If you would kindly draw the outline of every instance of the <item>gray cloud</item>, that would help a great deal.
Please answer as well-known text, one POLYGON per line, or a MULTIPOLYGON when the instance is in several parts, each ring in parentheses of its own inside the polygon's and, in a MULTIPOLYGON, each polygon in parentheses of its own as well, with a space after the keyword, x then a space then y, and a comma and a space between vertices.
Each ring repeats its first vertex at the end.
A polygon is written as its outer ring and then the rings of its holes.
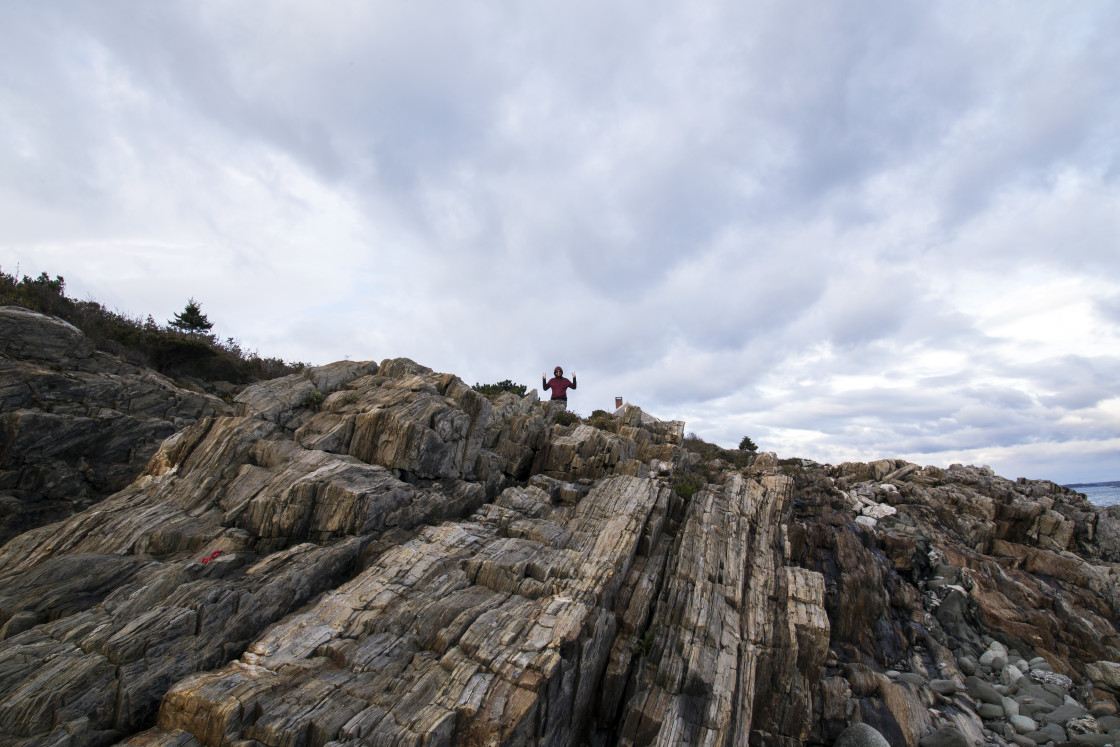
POLYGON ((405 355, 478 381, 512 378, 528 384, 558 362, 582 375, 576 409, 606 406, 617 393, 731 447, 748 431, 761 446, 826 460, 907 454, 917 459, 985 459, 1095 474, 1114 463, 1120 354, 1120 269, 1116 257, 1120 106, 1117 49, 1120 13, 1105 5, 1060 8, 1028 1, 1010 9, 955 3, 919 7, 868 1, 831 6, 789 4, 527 3, 486 9, 381 3, 308 9, 250 2, 215 6, 77 2, 9 4, 0 12, 0 267, 66 274, 72 293, 94 295, 126 310, 168 318, 188 296, 201 297, 221 330, 264 352, 315 361, 405 355), (1040 452, 1047 444, 1071 466, 1040 452))

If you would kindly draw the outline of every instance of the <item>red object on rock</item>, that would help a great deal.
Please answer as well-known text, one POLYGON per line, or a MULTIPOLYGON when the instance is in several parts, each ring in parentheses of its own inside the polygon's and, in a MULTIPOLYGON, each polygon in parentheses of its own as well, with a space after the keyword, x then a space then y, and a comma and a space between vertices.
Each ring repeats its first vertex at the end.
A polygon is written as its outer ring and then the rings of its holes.
POLYGON ((208 564, 210 561, 215 559, 222 554, 223 551, 219 549, 212 552, 210 556, 201 559, 200 562, 203 564, 208 564))

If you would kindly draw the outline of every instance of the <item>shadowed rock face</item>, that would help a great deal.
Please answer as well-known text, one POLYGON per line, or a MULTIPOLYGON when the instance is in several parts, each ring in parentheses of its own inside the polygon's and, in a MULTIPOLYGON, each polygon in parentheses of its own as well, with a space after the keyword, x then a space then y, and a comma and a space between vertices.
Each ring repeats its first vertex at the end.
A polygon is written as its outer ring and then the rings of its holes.
POLYGON ((16 307, 0 307, 0 542, 36 526, 63 519, 125 487, 138 476, 163 439, 201 418, 231 411, 219 398, 186 390, 153 371, 132 366, 95 349, 91 341, 67 322, 16 307))
POLYGON ((1114 518, 1063 488, 1041 481, 1006 481, 976 467, 927 468, 890 460, 834 467, 762 454, 742 471, 725 470, 686 502, 671 489, 684 424, 659 422, 631 406, 617 412, 609 428, 558 425, 549 404, 505 394, 491 403, 454 378, 399 358, 381 363, 342 362, 247 388, 231 414, 203 417, 165 440, 139 476, 113 495, 64 521, 24 532, 0 549, 0 744, 271 745, 334 744, 712 744, 1010 744, 1033 728, 1066 737, 1110 730, 1120 684, 1114 518))

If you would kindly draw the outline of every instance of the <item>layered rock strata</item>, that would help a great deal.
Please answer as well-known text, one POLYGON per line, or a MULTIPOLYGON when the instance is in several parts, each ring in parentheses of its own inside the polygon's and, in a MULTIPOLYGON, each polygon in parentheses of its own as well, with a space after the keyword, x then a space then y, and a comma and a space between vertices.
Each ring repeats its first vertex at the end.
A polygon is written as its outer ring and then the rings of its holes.
POLYGON ((158 711, 161 730, 139 739, 256 740, 278 744, 324 728, 324 740, 424 739, 454 743, 467 733, 502 741, 530 738, 559 743, 594 729, 600 679, 620 635, 617 608, 643 583, 639 597, 652 604, 649 576, 630 572, 653 553, 664 563, 668 526, 680 520, 684 504, 657 475, 675 455, 684 428, 621 411, 615 432, 553 423, 554 411, 534 398, 502 398, 494 406, 452 376, 437 374, 408 360, 340 363, 249 388, 238 397, 236 416, 203 419, 164 442, 139 480, 81 515, 25 533, 1 549, 0 731, 8 740, 73 744, 111 743, 153 723, 158 711), (504 433, 522 433, 525 453, 501 448, 504 433), (445 695, 431 703, 433 682, 445 695), (527 465, 537 474, 518 482, 527 465))
POLYGON ((234 413, 201 418, 163 442, 137 480, 80 514, 21 534, 0 549, 0 744, 23 745, 664 744, 827 745, 831 744, 954 745, 1108 744, 1119 737, 1120 661, 1117 516, 1050 482, 1001 479, 982 467, 925 468, 895 460, 832 466, 759 454, 742 470, 711 462, 709 482, 686 500, 674 490, 676 471, 699 467, 682 453, 683 423, 663 423, 629 405, 607 420, 560 425, 558 412, 532 395, 487 400, 455 378, 397 358, 379 363, 342 362, 250 387, 237 396, 234 413))
POLYGON ((26 530, 70 516, 128 485, 141 471, 164 439, 201 418, 231 411, 218 397, 184 389, 157 373, 126 364, 113 356, 94 350, 93 343, 76 328, 61 320, 12 306, 0 308, 0 543, 26 530))

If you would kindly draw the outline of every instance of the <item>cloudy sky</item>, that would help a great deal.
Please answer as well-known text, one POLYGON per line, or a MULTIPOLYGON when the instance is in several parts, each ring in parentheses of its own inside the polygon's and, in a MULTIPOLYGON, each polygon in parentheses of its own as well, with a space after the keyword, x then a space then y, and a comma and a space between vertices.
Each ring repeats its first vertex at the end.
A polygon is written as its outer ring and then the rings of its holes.
POLYGON ((8 0, 0 8, 0 269, 65 276, 68 295, 165 321, 193 295, 221 334, 266 354, 316 363, 406 356, 474 383, 510 379, 533 386, 558 363, 580 375, 571 407, 585 415, 620 396, 725 447, 748 435, 764 449, 829 463, 900 456, 923 464, 988 463, 1000 474, 1070 482, 1120 479, 1120 46, 1120 7, 1110 0, 1073 3, 649 0, 487 3, 176 1, 87 2, 8 0))

